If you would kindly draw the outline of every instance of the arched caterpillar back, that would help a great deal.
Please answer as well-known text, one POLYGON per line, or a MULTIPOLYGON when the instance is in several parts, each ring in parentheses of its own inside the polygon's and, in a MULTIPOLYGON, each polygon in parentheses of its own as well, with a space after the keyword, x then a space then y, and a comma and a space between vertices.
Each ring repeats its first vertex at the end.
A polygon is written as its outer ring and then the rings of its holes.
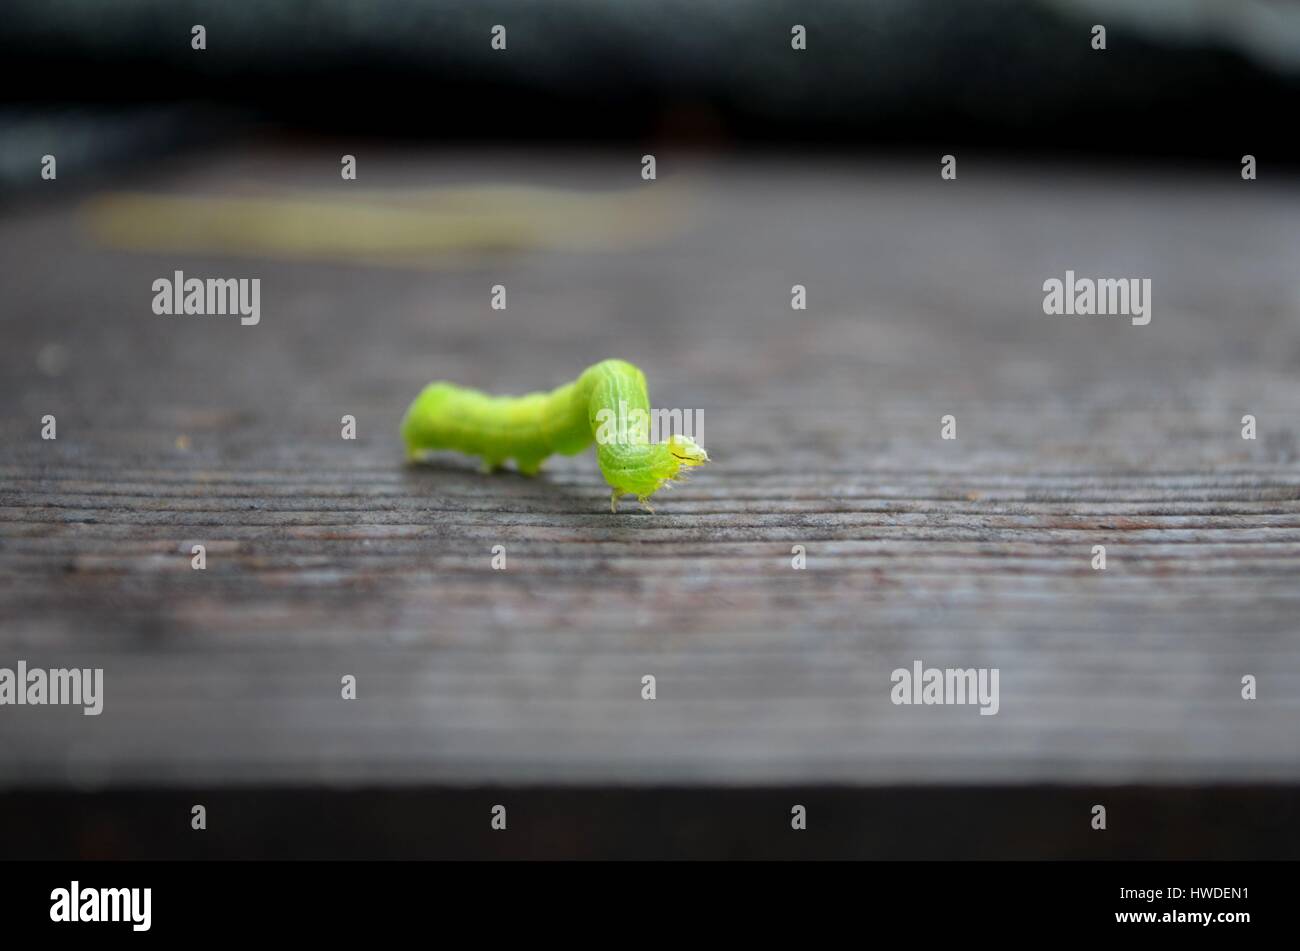
POLYGON ((632 493, 647 509, 649 497, 672 481, 683 477, 686 469, 709 461, 704 449, 687 436, 674 434, 664 443, 650 443, 650 405, 644 374, 631 363, 610 359, 587 368, 577 380, 546 393, 533 393, 517 397, 493 396, 442 381, 427 385, 408 408, 400 429, 409 459, 418 459, 428 451, 446 449, 482 457, 488 471, 513 458, 520 472, 532 476, 552 453, 575 455, 596 441, 598 465, 611 488, 611 510, 616 510, 619 496, 632 493), (616 418, 621 425, 610 427, 610 420, 616 418))

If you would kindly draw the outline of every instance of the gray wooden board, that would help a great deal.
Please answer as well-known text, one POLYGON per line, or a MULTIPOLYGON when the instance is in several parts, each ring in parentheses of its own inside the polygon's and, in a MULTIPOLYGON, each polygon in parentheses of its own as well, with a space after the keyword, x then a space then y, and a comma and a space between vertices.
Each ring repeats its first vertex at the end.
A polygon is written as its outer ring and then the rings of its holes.
MULTIPOLYGON (((4 280, 0 358, 0 665, 103 666, 107 698, 100 718, 70 708, 0 707, 0 785, 593 782, 642 784, 1297 781, 1300 759, 1300 184, 1147 167, 1094 169, 969 159, 944 183, 933 155, 890 161, 702 160, 659 154, 661 182, 639 183, 639 156, 501 154, 369 155, 367 188, 496 181, 583 188, 657 188, 686 199, 672 234, 645 247, 590 253, 525 250, 403 267, 114 250, 89 236, 79 197, 14 210, 0 222, 4 280), (712 464, 657 500, 656 513, 610 511, 592 456, 552 460, 540 478, 479 474, 468 459, 406 468, 394 432, 407 401, 434 377, 506 392, 553 387, 606 355, 630 359, 646 369, 655 406, 702 409, 712 464), (190 275, 262 278, 262 324, 151 314, 151 283, 178 268, 190 275), (1153 322, 1043 315, 1041 282, 1065 272, 1153 279, 1153 322), (890 671, 919 661, 938 667, 998 667, 1001 712, 891 704, 890 671), (509 310, 489 309, 489 287, 508 286, 509 310), (808 311, 790 310, 791 284, 808 286, 808 311), (357 416, 357 441, 339 439, 342 414, 357 416), (957 416, 958 439, 941 441, 939 418, 957 416), (340 677, 358 677, 358 700, 340 699, 340 677), (189 568, 194 543, 207 545, 207 571, 189 568), (57 441, 39 439, 44 414, 57 415, 57 441), (657 676, 658 700, 640 699, 642 675, 657 676), (1258 700, 1241 699, 1242 675, 1258 676, 1258 700), (1243 414, 1258 417, 1259 439, 1240 438, 1243 414), (1094 544, 1108 546, 1108 570, 1091 570, 1094 544), (791 569, 792 546, 806 546, 807 570, 791 569), (489 567, 496 544, 507 549, 506 571, 489 567)), ((266 150, 163 171, 147 187, 189 192, 338 186, 335 156, 266 150)))

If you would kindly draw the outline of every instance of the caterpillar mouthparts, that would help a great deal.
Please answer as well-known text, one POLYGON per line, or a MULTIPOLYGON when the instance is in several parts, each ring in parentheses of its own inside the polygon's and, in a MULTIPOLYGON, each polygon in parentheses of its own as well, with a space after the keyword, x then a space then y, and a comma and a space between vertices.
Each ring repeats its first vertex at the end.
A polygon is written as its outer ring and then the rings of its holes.
POLYGON ((417 459, 430 450, 447 449, 481 457, 488 471, 513 458, 520 473, 534 476, 544 460, 554 453, 574 455, 596 442, 598 464, 611 490, 611 511, 616 511, 619 497, 634 494, 643 508, 653 512, 648 500, 656 492, 685 477, 687 470, 711 461, 705 449, 689 436, 674 434, 661 444, 649 442, 651 412, 644 374, 635 366, 622 360, 606 360, 587 368, 577 380, 546 393, 533 393, 517 397, 497 397, 442 381, 428 384, 409 406, 400 427, 408 458, 417 459))

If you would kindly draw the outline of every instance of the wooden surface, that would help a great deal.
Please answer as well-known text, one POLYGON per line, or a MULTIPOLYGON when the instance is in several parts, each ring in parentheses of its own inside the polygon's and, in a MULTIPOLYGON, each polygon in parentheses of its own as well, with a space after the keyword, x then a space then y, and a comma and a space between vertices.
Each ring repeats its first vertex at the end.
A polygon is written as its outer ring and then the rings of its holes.
MULTIPOLYGON (((578 252, 519 248, 383 266, 114 248, 91 235, 81 193, 11 211, 0 223, 5 279, 0 377, 0 664, 104 666, 105 714, 32 707, 0 709, 0 786, 327 783, 1199 783, 1300 780, 1300 186, 1240 180, 1231 162, 1218 174, 963 160, 958 182, 940 182, 932 155, 888 162, 660 161, 661 182, 640 183, 638 156, 368 155, 362 185, 374 189, 507 181, 580 189, 661 189, 670 226, 651 241, 578 252), (395 432, 406 402, 434 377, 507 392, 555 386, 606 355, 630 359, 646 369, 655 406, 702 409, 712 464, 657 501, 657 513, 610 512, 592 456, 553 460, 539 479, 479 475, 467 459, 405 468, 395 432), (152 315, 150 283, 178 267, 191 276, 262 278, 262 324, 152 315), (1147 328, 1117 318, 1044 316, 1041 283, 1069 268, 1082 275, 1151 277, 1155 315, 1147 328), (918 660, 937 667, 999 667, 1001 711, 891 705, 889 672, 918 660), (791 284, 808 285, 808 312, 790 311, 791 284), (508 286, 509 310, 489 309, 489 287, 508 286), (340 676, 357 676, 359 700, 340 700, 340 676), (43 414, 57 415, 58 441, 38 438, 43 414), (658 677, 658 700, 640 700, 641 675, 658 677), (1240 699, 1242 675, 1258 676, 1259 700, 1240 699), (957 416, 958 440, 939 439, 939 418, 957 416), (358 418, 356 442, 338 438, 344 413, 358 418), (1108 546, 1108 570, 1090 569, 1092 545, 1108 546), (1244 413, 1258 417, 1258 441, 1240 439, 1244 413), (207 571, 189 568, 194 543, 207 545, 207 571), (791 570, 791 546, 806 546, 807 570, 791 570), (507 546, 507 571, 490 569, 495 544, 507 546)), ((341 189, 335 153, 237 153, 163 171, 135 188, 209 194, 341 189)))

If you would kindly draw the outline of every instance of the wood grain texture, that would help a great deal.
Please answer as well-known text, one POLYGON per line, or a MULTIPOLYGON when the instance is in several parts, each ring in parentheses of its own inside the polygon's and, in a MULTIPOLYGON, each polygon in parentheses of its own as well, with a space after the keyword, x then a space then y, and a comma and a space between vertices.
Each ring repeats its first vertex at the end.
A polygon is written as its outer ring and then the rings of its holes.
MULTIPOLYGON (((958 182, 940 182, 931 156, 896 162, 680 162, 663 154, 659 187, 688 198, 673 232, 654 246, 589 254, 518 250, 394 268, 112 250, 90 238, 78 199, 16 211, 0 223, 6 280, 0 372, 0 664, 104 666, 106 711, 0 708, 0 786, 327 783, 1199 783, 1300 780, 1300 186, 1146 168, 1098 170, 964 160, 958 182), (551 387, 607 355, 644 367, 655 406, 702 409, 712 463, 657 501, 657 513, 607 513, 607 493, 591 455, 550 461, 540 478, 477 474, 469 460, 406 468, 395 431, 406 402, 434 377, 505 393, 551 387), (1083 275, 1152 277, 1153 322, 1043 316, 1041 282, 1069 268, 1083 275), (261 277, 262 323, 152 315, 150 283, 178 268, 193 276, 261 277), (1001 668, 1001 711, 892 705, 889 672, 918 660, 936 666, 1001 668), (808 285, 808 312, 790 311, 790 284, 808 285), (508 285, 509 310, 489 310, 489 287, 508 285), (359 700, 339 699, 342 674, 358 676, 359 700), (1107 545, 1109 570, 1090 570, 1091 545, 1107 545), (58 441, 38 438, 43 414, 58 416, 58 441), (1259 700, 1241 700, 1240 677, 1259 677, 1259 700), (1240 439, 1242 414, 1258 417, 1259 440, 1240 439), (359 439, 339 439, 342 414, 357 416, 359 439), (658 700, 640 700, 641 675, 658 677, 658 700), (207 571, 189 569, 193 543, 207 545, 207 571), (958 417, 958 440, 938 438, 943 414, 958 417), (490 569, 495 544, 507 546, 508 570, 490 569), (807 547, 808 570, 791 570, 794 544, 807 547)), ((585 188, 629 187, 639 157, 371 156, 369 188, 498 181, 585 188)), ((332 156, 257 152, 163 173, 160 189, 214 193, 241 187, 338 189, 332 156)))

